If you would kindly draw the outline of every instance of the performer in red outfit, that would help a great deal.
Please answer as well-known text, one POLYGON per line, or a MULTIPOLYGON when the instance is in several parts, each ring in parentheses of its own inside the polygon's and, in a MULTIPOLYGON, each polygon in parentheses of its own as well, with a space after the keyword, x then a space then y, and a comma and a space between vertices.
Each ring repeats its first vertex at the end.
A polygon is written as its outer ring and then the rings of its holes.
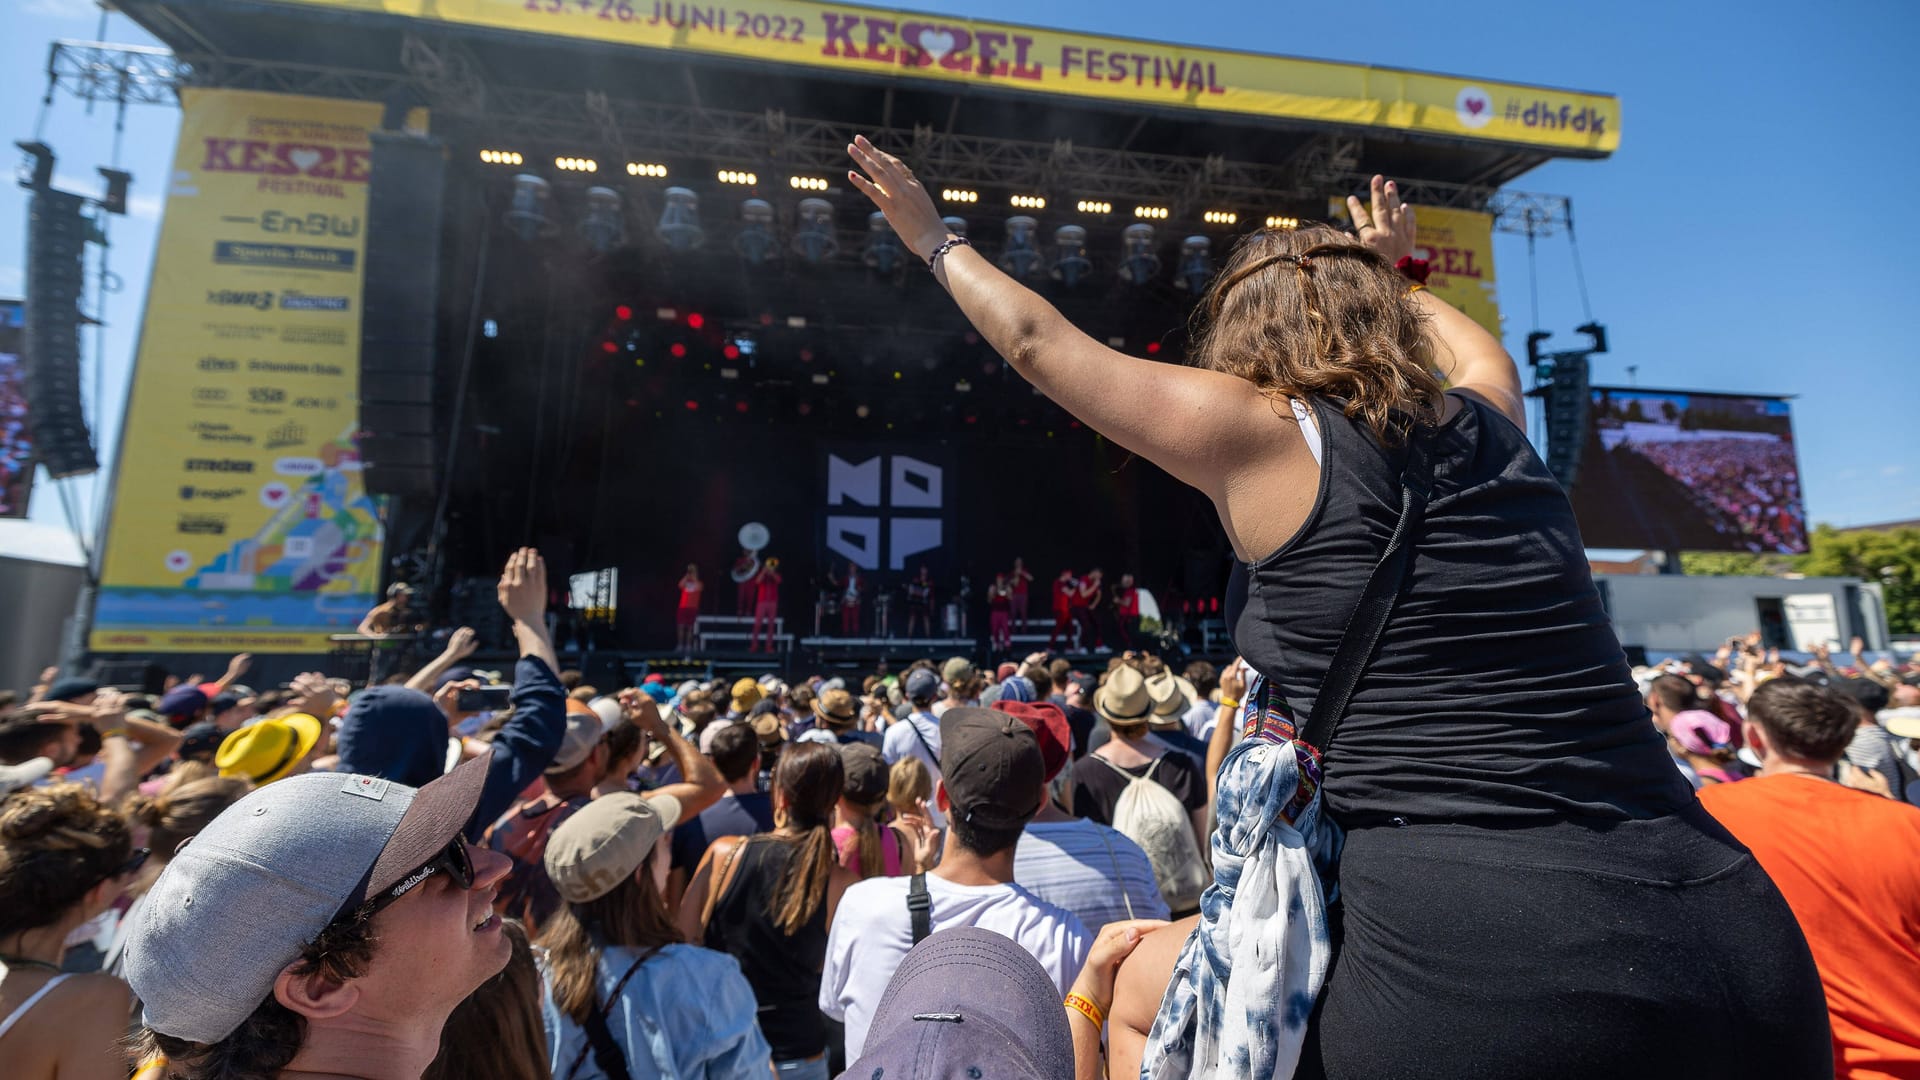
POLYGON ((1124 573, 1113 597, 1113 613, 1117 621, 1117 634, 1122 649, 1132 649, 1135 629, 1138 625, 1140 612, 1139 596, 1133 575, 1124 573))
POLYGON ((1011 624, 1010 613, 1011 591, 1006 573, 999 573, 987 591, 990 619, 990 650, 1005 651, 1011 649, 1011 624))
POLYGON ((756 594, 756 585, 758 562, 756 553, 751 550, 744 550, 732 566, 731 575, 737 584, 736 593, 736 616, 746 616, 753 613, 756 594))
POLYGON ((689 564, 678 586, 679 597, 676 613, 676 624, 678 635, 678 648, 684 653, 691 653, 695 646, 696 627, 704 588, 696 564, 689 564))
POLYGON ((777 650, 776 636, 779 600, 779 589, 782 579, 777 570, 780 561, 776 558, 769 558, 763 565, 758 575, 753 579, 756 591, 756 598, 750 652, 758 651, 762 628, 766 630, 767 649, 769 653, 777 650))
POLYGON ((1053 649, 1062 633, 1066 633, 1069 644, 1074 644, 1073 598, 1079 587, 1071 569, 1063 569, 1053 587, 1053 607, 1054 623, 1048 644, 1049 650, 1053 649))
POLYGON ((863 597, 864 585, 859 569, 853 562, 849 561, 843 586, 840 606, 841 634, 848 637, 858 636, 860 628, 860 606, 863 597))
POLYGON ((1015 557, 1012 571, 1008 576, 1010 591, 1009 612, 1012 626, 1024 630, 1028 619, 1030 587, 1034 579, 1034 575, 1026 569, 1022 558, 1015 557))

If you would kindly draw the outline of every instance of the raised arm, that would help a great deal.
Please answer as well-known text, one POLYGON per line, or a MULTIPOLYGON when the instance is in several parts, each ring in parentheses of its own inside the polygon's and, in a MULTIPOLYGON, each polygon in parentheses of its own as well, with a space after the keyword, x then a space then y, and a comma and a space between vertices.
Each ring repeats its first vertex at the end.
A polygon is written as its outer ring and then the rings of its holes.
MULTIPOLYGON (((1244 455, 1259 452, 1265 440, 1245 438, 1244 427, 1249 411, 1267 405, 1252 384, 1228 374, 1131 357, 1108 348, 1077 329, 1049 303, 1004 273, 971 247, 957 245, 942 256, 933 271, 977 330, 1024 379, 1093 429, 1209 495, 1218 495, 1244 455)), ((859 136, 848 150, 863 171, 849 171, 850 181, 873 200, 905 244, 923 261, 951 237, 930 197, 903 163, 859 136)))
POLYGON ((620 698, 630 720, 640 726, 650 739, 664 744, 683 777, 681 782, 666 785, 648 794, 673 796, 680 802, 682 821, 688 820, 718 802, 726 790, 726 782, 712 761, 703 755, 672 726, 663 720, 653 699, 648 695, 636 690, 621 691, 620 698))
POLYGON ((405 684, 407 688, 433 693, 441 676, 476 650, 478 642, 476 633, 472 628, 462 626, 452 633, 445 648, 441 654, 415 674, 405 684))

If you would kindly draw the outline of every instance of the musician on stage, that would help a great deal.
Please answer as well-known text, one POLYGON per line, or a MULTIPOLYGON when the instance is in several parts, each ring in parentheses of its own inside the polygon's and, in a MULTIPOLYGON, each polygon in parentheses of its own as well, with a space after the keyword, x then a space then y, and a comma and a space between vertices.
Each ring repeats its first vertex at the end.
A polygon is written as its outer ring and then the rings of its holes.
POLYGON ((1120 649, 1132 649, 1135 632, 1139 624, 1140 614, 1139 592, 1132 574, 1123 574, 1114 592, 1110 609, 1117 623, 1115 627, 1120 649))
POLYGON ((757 575, 752 580, 755 598, 750 652, 758 652, 762 627, 766 629, 767 653, 777 652, 777 640, 779 601, 779 587, 783 579, 778 572, 779 559, 770 558, 765 561, 757 575))
POLYGON ((1052 596, 1054 621, 1048 644, 1048 650, 1054 649, 1064 631, 1069 645, 1075 645, 1075 624, 1073 616, 1073 599, 1080 587, 1071 569, 1063 569, 1054 584, 1052 596))
POLYGON ((697 623, 704 586, 700 578, 697 565, 689 563, 678 585, 678 603, 676 611, 677 648, 689 656, 696 646, 697 623))
POLYGON ((356 632, 367 638, 385 638, 399 635, 420 633, 424 628, 424 619, 409 607, 415 590, 406 582, 393 582, 386 591, 386 601, 372 608, 361 621, 356 632))
POLYGON ((846 575, 841 585, 840 609, 842 637, 856 637, 860 631, 860 610, 865 584, 858 567, 850 560, 847 565, 846 575))
POLYGON ((1033 574, 1026 569, 1022 558, 1015 557, 1011 573, 1007 575, 1009 590, 1009 615, 1012 627, 1024 630, 1028 619, 1028 611, 1030 588, 1035 579, 1033 574))
POLYGON ((1100 631, 1097 613, 1104 607, 1105 595, 1103 572, 1100 568, 1094 568, 1081 580, 1071 596, 1072 616, 1080 637, 1080 647, 1085 650, 1097 650, 1105 647, 1105 641, 1100 631))
POLYGON ((1011 651, 1011 630, 1010 609, 1012 592, 1008 574, 1002 572, 995 575, 994 582, 987 588, 987 599, 990 618, 990 650, 997 652, 1011 651))
POLYGON ((934 606, 934 585, 929 567, 923 563, 915 577, 909 580, 906 589, 908 618, 907 623, 907 639, 914 640, 914 627, 919 625, 927 637, 931 638, 931 616, 934 606))
POLYGON ((744 549, 732 565, 730 577, 737 583, 736 594, 736 616, 744 617, 753 614, 757 593, 756 577, 761 568, 755 550, 744 549))

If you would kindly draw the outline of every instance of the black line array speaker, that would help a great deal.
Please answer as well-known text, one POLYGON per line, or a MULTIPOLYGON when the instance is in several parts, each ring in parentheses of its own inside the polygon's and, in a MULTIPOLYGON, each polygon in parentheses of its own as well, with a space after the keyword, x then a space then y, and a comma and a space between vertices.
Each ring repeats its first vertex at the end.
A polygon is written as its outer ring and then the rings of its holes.
POLYGON ((98 463, 83 410, 80 371, 80 302, 85 283, 84 254, 91 223, 83 214, 83 197, 46 188, 33 194, 29 212, 23 363, 23 380, 35 456, 55 479, 97 472, 98 463))
POLYGON ((433 402, 441 218, 446 160, 440 142, 395 132, 374 132, 372 141, 365 258, 360 373, 360 441, 368 493, 379 495, 430 495, 435 491, 437 454, 433 402))

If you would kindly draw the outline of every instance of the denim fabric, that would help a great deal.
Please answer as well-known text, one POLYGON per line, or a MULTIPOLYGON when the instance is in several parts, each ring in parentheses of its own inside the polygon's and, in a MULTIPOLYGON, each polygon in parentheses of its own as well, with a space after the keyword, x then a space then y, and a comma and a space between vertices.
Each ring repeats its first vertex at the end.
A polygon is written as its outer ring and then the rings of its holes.
MULTIPOLYGON (((732 956, 693 946, 678 944, 664 947, 645 961, 606 1011, 608 1027, 624 1053, 632 1080, 767 1080, 771 1050, 759 1029, 753 992, 732 956)), ((556 1080, 604 1080, 583 1028, 554 1004, 550 992, 543 995, 543 1017, 549 1045, 550 1063, 556 1080)), ((639 955, 633 948, 607 948, 598 963, 596 999, 602 1004, 639 955)))
POLYGON ((1300 1059, 1311 1014, 1333 956, 1327 916, 1331 882, 1342 840, 1339 828, 1322 813, 1316 753, 1295 739, 1290 716, 1273 702, 1262 678, 1248 692, 1243 721, 1250 733, 1222 762, 1217 788, 1217 826, 1211 842, 1216 879, 1201 896, 1201 920, 1183 948, 1150 1035, 1141 1070, 1143 1080, 1291 1076, 1300 1059))

